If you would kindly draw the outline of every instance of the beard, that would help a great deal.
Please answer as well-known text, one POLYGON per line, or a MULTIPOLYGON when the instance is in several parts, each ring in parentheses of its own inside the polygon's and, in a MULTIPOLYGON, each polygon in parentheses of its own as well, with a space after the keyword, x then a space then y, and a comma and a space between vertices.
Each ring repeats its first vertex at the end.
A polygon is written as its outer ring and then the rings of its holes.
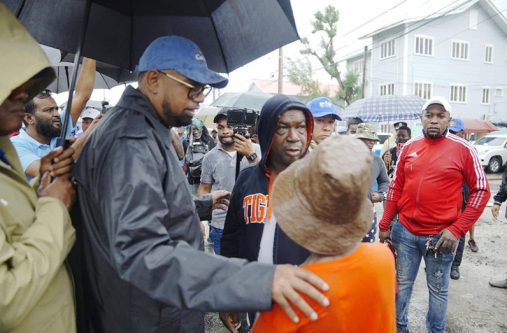
POLYGON ((228 147, 234 145, 234 137, 222 137, 218 136, 219 140, 222 145, 228 147))
POLYGON ((423 135, 431 139, 437 139, 442 137, 446 135, 447 130, 442 133, 434 134, 435 133, 428 134, 426 130, 423 130, 423 135))
POLYGON ((50 121, 43 121, 39 119, 38 119, 36 124, 35 126, 37 133, 49 139, 60 136, 61 132, 61 128, 53 126, 52 122, 50 121))
POLYGON ((164 102, 162 106, 163 108, 163 112, 166 118, 169 122, 168 125, 174 127, 179 127, 191 125, 193 116, 185 115, 184 113, 180 115, 175 115, 170 108, 167 102, 164 102))

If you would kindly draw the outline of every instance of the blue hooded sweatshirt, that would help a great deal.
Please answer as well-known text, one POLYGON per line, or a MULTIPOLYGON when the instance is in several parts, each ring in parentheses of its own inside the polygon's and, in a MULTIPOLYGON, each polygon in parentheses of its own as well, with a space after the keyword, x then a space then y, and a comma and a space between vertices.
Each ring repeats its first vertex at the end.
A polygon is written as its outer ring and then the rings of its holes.
MULTIPOLYGON (((267 164, 271 148, 272 139, 277 127, 279 118, 282 113, 290 109, 299 109, 305 113, 307 128, 307 140, 305 148, 305 153, 310 143, 313 129, 313 119, 311 113, 303 103, 294 98, 283 95, 275 95, 266 102, 261 111, 258 126, 258 134, 262 155, 261 161, 254 167, 244 169, 240 174, 236 182, 232 193, 221 242, 221 256, 242 258, 252 261, 257 261, 259 253, 264 224, 269 221, 269 199, 271 179, 267 164)), ((308 251, 288 238, 282 230, 276 224, 273 253, 273 264, 302 264, 309 255, 308 251)))

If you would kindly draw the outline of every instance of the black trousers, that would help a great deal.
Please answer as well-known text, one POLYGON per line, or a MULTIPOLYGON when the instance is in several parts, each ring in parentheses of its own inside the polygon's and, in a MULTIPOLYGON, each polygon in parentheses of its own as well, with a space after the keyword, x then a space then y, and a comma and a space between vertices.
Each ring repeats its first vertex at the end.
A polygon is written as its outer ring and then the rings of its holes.
POLYGON ((453 263, 452 262, 452 267, 459 267, 461 263, 465 245, 465 236, 464 236, 460 238, 453 263))

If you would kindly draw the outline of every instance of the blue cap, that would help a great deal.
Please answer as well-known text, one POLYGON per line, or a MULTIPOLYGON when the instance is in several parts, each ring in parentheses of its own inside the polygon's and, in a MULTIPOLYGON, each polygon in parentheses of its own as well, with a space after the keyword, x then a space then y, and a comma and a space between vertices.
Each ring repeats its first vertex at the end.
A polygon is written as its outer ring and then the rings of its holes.
POLYGON ((139 63, 136 67, 136 72, 144 72, 150 70, 174 70, 194 81, 203 84, 207 84, 216 88, 222 88, 227 85, 228 79, 209 69, 203 53, 196 44, 186 38, 178 36, 164 36, 156 39, 147 47, 140 59, 139 63))
POLYGON ((464 123, 461 119, 457 119, 453 118, 450 122, 450 127, 449 125, 448 130, 455 132, 465 131, 464 130, 464 123))
POLYGON ((337 109, 330 99, 326 97, 318 97, 308 102, 307 107, 311 111, 313 118, 318 118, 323 117, 328 115, 332 115, 336 120, 341 120, 337 113, 337 109))

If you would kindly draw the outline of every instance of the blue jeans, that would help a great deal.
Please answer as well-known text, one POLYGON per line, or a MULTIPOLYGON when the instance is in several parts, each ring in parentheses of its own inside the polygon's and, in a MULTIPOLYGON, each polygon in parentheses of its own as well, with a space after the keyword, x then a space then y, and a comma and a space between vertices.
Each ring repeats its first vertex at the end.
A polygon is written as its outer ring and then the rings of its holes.
MULTIPOLYGON (((397 278, 399 290, 396 296, 396 310, 397 332, 408 332, 408 319, 407 315, 414 282, 416 278, 422 257, 424 258, 427 284, 429 291, 429 307, 426 320, 427 332, 433 333, 444 332, 446 323, 446 316, 448 292, 448 287, 450 275, 450 271, 454 256, 454 253, 450 252, 438 253, 437 257, 430 255, 426 255, 426 242, 429 236, 421 236, 415 235, 408 231, 400 222, 395 222, 392 228, 391 235, 392 242, 397 252, 397 278)), ((440 235, 432 235, 432 242, 434 246, 437 242, 440 235)))
POLYGON ((222 235, 223 235, 223 229, 216 228, 212 226, 210 226, 210 237, 213 243, 213 247, 215 254, 220 255, 221 247, 220 247, 222 235))

